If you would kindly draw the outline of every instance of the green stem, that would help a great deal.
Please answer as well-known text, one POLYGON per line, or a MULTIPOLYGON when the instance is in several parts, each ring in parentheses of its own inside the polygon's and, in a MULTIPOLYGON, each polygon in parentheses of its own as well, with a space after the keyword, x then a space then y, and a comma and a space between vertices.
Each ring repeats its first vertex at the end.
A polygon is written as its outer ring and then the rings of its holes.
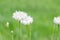
POLYGON ((14 40, 14 38, 13 29, 11 32, 12 40, 14 40))
POLYGON ((59 25, 58 23, 58 27, 56 35, 56 40, 59 40, 59 25))
POLYGON ((53 29, 53 36, 52 40, 56 39, 55 38, 55 29, 53 29))
MULTIPOLYGON (((53 40, 55 40, 59 39, 59 25, 58 23, 58 27, 57 34, 54 30, 53 33, 53 40)), ((55 27, 55 29, 56 29, 56 28, 55 27)))
POLYGON ((59 38, 59 23, 58 26, 56 36, 56 40, 60 39, 59 38))
POLYGON ((59 30, 59 23, 58 25, 58 32, 59 30))
POLYGON ((27 25, 26 27, 28 36, 28 40, 31 40, 31 30, 29 26, 27 25))
POLYGON ((19 38, 20 36, 19 40, 21 40, 21 38, 20 34, 21 36, 20 31, 20 20, 19 22, 19 35, 20 33, 19 38))
POLYGON ((57 40, 56 30, 56 26, 55 29, 53 31, 53 40, 57 40))
POLYGON ((58 25, 58 34, 57 35, 59 40, 59 23, 58 25))
POLYGON ((12 40, 14 40, 14 36, 12 32, 12 40))

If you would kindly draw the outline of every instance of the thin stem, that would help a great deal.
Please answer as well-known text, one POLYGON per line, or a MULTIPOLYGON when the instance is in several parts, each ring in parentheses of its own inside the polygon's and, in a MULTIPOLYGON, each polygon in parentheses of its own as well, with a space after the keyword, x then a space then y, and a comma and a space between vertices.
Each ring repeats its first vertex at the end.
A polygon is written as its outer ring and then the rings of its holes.
POLYGON ((56 40, 59 40, 59 23, 58 26, 56 37, 56 40))
POLYGON ((53 39, 51 40, 57 40, 56 28, 55 26, 55 29, 53 31, 53 39))
POLYGON ((12 40, 14 40, 14 36, 12 32, 12 40))
POLYGON ((31 40, 31 28, 29 31, 30 40, 31 40))
POLYGON ((58 32, 59 30, 59 23, 58 25, 58 32))
POLYGON ((55 32, 53 28, 53 36, 52 40, 56 39, 54 38, 55 36, 55 32))
POLYGON ((31 30, 29 26, 27 25, 26 27, 28 36, 28 40, 31 40, 31 30))
POLYGON ((58 26, 56 37, 56 40, 59 40, 59 23, 58 26))
MULTIPOLYGON (((59 35, 59 25, 58 23, 58 27, 57 34, 54 30, 53 33, 54 33, 53 36, 53 40, 56 40, 60 38, 58 37, 59 35), (55 38, 56 38, 57 39, 55 39, 55 38)), ((56 29, 56 28, 55 27, 55 29, 56 29)))
POLYGON ((14 40, 14 38, 13 29, 11 32, 12 40, 14 40))
POLYGON ((57 35, 59 40, 59 23, 58 25, 58 34, 57 35))
MULTIPOLYGON (((19 34, 20 34, 20 20, 19 22, 19 34)), ((21 37, 18 39, 21 40, 21 37)), ((20 36, 20 35, 19 35, 19 36, 20 36)))

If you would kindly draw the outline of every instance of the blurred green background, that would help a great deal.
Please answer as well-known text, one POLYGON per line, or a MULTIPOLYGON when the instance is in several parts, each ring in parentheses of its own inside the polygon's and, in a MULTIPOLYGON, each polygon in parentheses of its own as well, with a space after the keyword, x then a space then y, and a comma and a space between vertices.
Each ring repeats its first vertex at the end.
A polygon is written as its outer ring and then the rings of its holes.
POLYGON ((19 11, 24 11, 28 13, 28 15, 30 15, 34 18, 34 22, 30 25, 32 30, 32 40, 52 40, 49 38, 52 38, 55 31, 56 35, 57 33, 57 25, 56 25, 53 23, 53 19, 55 16, 59 16, 60 14, 60 0, 0 0, 0 40, 12 40, 11 30, 15 31, 14 32, 14 40, 25 40, 26 35, 26 31, 25 28, 26 30, 25 25, 20 24, 21 28, 21 31, 18 30, 20 30, 19 27, 19 22, 13 19, 12 17, 13 11, 14 13, 17 9, 18 11, 21 10, 19 11), (10 25, 9 28, 6 28, 6 25, 5 25, 7 21, 11 24, 10 25), (21 36, 21 37, 20 38, 20 36, 21 36))

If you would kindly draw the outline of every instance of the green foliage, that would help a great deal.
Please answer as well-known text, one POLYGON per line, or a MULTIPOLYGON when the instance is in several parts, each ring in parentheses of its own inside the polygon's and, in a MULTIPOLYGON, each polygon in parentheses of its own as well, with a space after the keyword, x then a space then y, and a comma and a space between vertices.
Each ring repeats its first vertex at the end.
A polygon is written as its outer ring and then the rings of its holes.
POLYGON ((55 33, 57 33, 57 25, 56 25, 53 23, 53 19, 55 16, 59 16, 60 15, 60 0, 0 0, 0 40, 12 40, 11 30, 13 30, 14 31, 14 40, 20 40, 21 37, 21 40, 24 40, 24 34, 25 36, 28 35, 26 34, 26 30, 25 30, 26 28, 25 27, 27 26, 20 24, 21 28, 19 29, 19 22, 15 20, 12 17, 13 12, 15 12, 16 10, 21 10, 21 11, 24 11, 26 12, 34 18, 34 22, 30 25, 32 29, 32 40, 45 40, 45 39, 48 40, 48 39, 45 38, 49 38, 54 32, 55 31, 55 33), (5 25, 8 20, 10 24, 9 28, 6 28, 6 25, 5 25), (21 29, 21 31, 19 31, 21 29), (20 32, 20 33, 19 33, 20 32))

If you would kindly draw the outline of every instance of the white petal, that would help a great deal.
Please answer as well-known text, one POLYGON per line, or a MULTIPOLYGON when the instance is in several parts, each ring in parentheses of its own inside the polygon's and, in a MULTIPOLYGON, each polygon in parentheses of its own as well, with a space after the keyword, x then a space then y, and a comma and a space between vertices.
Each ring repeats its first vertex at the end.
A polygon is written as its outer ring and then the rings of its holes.
POLYGON ((27 25, 31 24, 33 22, 33 18, 30 16, 29 15, 26 19, 22 20, 21 21, 22 24, 27 25))
POLYGON ((54 17, 54 23, 56 24, 60 24, 60 16, 56 17, 54 17))

